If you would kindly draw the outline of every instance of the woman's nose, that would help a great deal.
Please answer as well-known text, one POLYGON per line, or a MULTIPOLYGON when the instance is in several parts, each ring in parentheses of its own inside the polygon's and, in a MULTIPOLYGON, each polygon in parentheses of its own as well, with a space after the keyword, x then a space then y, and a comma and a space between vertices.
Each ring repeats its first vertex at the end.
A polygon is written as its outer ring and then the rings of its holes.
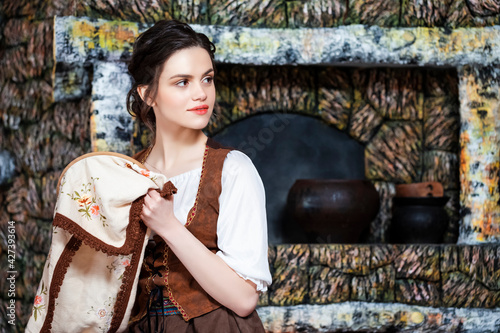
POLYGON ((195 87, 195 89, 193 93, 193 100, 203 100, 207 98, 207 93, 206 95, 205 88, 200 84, 196 84, 195 87))

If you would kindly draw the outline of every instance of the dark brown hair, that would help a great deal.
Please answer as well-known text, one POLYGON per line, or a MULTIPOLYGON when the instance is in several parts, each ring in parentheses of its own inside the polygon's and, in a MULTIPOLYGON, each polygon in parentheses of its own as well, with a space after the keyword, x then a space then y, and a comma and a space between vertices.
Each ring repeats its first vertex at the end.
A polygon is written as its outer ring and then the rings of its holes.
POLYGON ((126 103, 128 112, 134 117, 136 117, 150 129, 152 134, 150 145, 154 144, 156 136, 156 119, 152 108, 144 101, 155 100, 157 94, 159 78, 163 68, 164 63, 176 52, 183 49, 193 47, 201 47, 207 51, 211 57, 214 73, 216 70, 214 60, 215 46, 204 34, 195 32, 188 24, 175 20, 162 20, 157 22, 150 28, 139 35, 134 43, 132 56, 128 66, 128 70, 133 79, 133 84, 127 95, 126 103), (145 84, 147 87, 143 101, 138 92, 137 87, 145 84))

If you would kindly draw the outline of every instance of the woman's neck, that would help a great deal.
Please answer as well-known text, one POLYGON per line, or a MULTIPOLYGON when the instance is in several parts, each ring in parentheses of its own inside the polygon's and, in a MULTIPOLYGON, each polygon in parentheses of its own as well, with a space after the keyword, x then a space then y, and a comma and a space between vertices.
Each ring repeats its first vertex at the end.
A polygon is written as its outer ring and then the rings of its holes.
POLYGON ((163 134, 157 135, 154 145, 146 159, 147 163, 157 169, 162 171, 171 170, 173 172, 185 169, 190 170, 202 160, 208 137, 200 130, 190 136, 179 137, 175 137, 163 134))

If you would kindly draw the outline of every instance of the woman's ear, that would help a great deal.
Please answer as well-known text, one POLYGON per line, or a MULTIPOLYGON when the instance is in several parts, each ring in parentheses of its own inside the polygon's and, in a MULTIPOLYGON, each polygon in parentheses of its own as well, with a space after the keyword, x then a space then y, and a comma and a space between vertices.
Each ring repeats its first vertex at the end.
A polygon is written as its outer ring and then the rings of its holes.
POLYGON ((151 107, 156 105, 156 103, 151 101, 150 97, 149 99, 148 97, 148 101, 145 101, 145 94, 148 87, 149 86, 143 85, 137 87, 137 91, 142 100, 146 102, 151 107))

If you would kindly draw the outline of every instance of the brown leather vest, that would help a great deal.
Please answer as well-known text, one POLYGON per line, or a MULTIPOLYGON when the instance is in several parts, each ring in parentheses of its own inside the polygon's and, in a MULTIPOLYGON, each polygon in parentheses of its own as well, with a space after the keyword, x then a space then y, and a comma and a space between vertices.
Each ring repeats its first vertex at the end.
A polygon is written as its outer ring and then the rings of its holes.
MULTIPOLYGON (((136 299, 130 321, 134 322, 141 319, 146 313, 151 291, 157 286, 163 287, 163 295, 167 297, 176 305, 185 321, 200 316, 218 308, 222 305, 205 292, 181 262, 157 234, 154 238, 155 244, 154 248, 148 245, 145 259, 140 275, 136 299), (160 274, 153 276, 153 270, 158 270, 160 274)), ((209 137, 207 142, 199 187, 195 202, 188 214, 186 228, 211 251, 215 253, 219 250, 217 246, 217 223, 219 211, 219 197, 222 189, 221 184, 222 167, 226 156, 232 148, 224 147, 209 137)), ((132 157, 141 162, 146 152, 146 148, 132 157)))

